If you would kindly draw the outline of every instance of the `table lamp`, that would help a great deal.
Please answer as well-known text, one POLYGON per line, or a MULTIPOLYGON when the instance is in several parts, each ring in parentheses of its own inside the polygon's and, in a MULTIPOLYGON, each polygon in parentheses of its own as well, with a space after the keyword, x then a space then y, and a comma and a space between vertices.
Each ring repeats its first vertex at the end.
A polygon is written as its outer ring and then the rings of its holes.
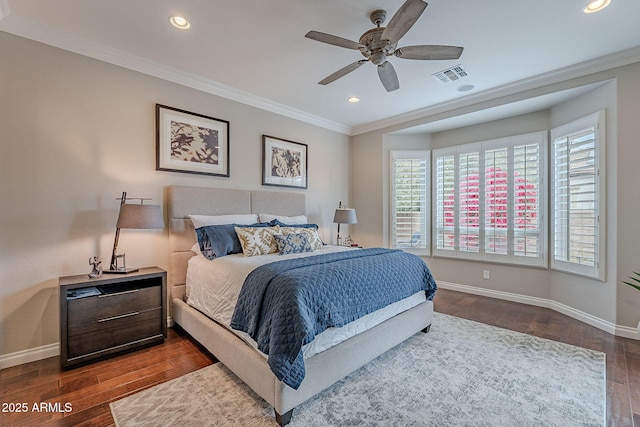
POLYGON ((337 239, 336 243, 339 247, 342 243, 342 240, 340 236, 340 224, 353 224, 357 223, 356 210, 351 208, 348 208, 339 201, 339 206, 336 210, 334 216, 333 222, 338 224, 337 239))
POLYGON ((160 205, 144 205, 144 200, 152 200, 148 198, 126 198, 127 193, 123 192, 120 199, 121 203, 117 222, 114 242, 109 270, 104 270, 103 273, 120 274, 126 274, 140 270, 137 268, 126 268, 125 258, 124 254, 117 254, 117 249, 120 231, 121 228, 132 229, 160 229, 164 228, 164 222, 160 205), (140 204, 134 203, 126 203, 127 200, 139 200, 140 204), (121 260, 122 265, 119 265, 118 260, 121 260))

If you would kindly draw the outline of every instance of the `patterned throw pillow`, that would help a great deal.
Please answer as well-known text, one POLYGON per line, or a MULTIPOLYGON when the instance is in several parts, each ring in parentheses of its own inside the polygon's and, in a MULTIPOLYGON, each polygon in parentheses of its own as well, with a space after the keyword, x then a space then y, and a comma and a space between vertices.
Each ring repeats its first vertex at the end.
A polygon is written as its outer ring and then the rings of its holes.
POLYGON ((293 227, 281 226, 280 230, 282 234, 297 234, 302 233, 306 235, 309 241, 312 250, 317 250, 322 249, 323 243, 317 231, 317 229, 313 228, 305 228, 293 227))
POLYGON ((234 227, 243 250, 244 257, 264 255, 271 253, 278 253, 278 248, 276 242, 273 236, 276 234, 281 234, 279 225, 274 227, 234 227))
POLYGON ((306 233, 293 233, 291 234, 277 234, 273 236, 277 244, 280 255, 296 253, 310 252, 313 251, 306 233))

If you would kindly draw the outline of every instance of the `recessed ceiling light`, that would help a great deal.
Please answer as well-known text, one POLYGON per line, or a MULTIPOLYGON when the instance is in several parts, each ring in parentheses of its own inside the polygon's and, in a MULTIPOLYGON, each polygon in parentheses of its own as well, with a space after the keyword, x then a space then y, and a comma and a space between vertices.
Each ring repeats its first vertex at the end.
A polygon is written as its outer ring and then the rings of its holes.
POLYGON ((348 102, 353 103, 358 103, 360 100, 361 99, 355 96, 352 96, 348 98, 348 102))
POLYGON ((583 10, 583 12, 588 14, 593 13, 600 11, 608 6, 611 2, 611 0, 592 0, 583 10))
POLYGON ((190 24, 188 20, 183 17, 179 16, 172 16, 169 21, 175 27, 179 29, 188 29, 190 28, 190 24))
POLYGON ((458 87, 457 90, 460 92, 466 92, 471 90, 475 88, 475 86, 470 84, 466 84, 458 87))

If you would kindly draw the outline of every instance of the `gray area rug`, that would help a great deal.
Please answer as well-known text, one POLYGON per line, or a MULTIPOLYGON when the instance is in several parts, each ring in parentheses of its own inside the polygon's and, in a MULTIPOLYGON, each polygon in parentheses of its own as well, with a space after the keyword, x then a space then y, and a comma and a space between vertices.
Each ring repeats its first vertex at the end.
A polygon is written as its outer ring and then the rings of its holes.
MULTIPOLYGON (((605 424, 605 357, 602 353, 437 313, 429 334, 419 333, 295 409, 290 426, 563 426, 601 426, 605 424)), ((272 409, 227 369, 218 363, 112 403, 111 410, 118 427, 139 426, 276 426, 272 409)))

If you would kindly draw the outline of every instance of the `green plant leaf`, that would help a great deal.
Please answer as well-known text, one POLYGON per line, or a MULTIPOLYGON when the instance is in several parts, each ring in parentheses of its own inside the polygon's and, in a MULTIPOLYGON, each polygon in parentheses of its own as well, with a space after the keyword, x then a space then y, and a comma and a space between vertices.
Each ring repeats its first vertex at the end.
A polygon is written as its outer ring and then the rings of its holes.
MULTIPOLYGON (((635 284, 631 284, 633 283, 623 281, 623 283, 624 283, 640 291, 640 286, 639 286, 635 284)), ((639 282, 638 280, 631 277, 630 278, 635 280, 639 282)))
POLYGON ((622 283, 626 284, 640 291, 640 281, 640 273, 635 271, 631 272, 636 276, 628 276, 628 280, 629 279, 636 283, 634 283, 626 281, 622 281, 622 283))

